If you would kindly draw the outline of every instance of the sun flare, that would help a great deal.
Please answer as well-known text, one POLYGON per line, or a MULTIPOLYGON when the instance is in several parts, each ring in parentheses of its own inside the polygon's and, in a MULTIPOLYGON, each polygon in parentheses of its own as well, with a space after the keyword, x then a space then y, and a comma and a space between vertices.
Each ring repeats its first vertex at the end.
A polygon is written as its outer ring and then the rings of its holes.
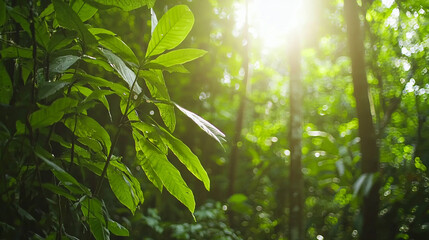
MULTIPOLYGON (((261 40, 263 46, 267 48, 277 48, 281 46, 285 43, 285 39, 291 34, 296 34, 304 25, 308 17, 307 11, 308 7, 305 1, 279 0, 248 0, 248 11, 249 31, 252 35, 261 40)), ((237 26, 243 26, 244 24, 246 13, 246 9, 244 2, 243 5, 238 8, 236 12, 237 20, 237 26)))

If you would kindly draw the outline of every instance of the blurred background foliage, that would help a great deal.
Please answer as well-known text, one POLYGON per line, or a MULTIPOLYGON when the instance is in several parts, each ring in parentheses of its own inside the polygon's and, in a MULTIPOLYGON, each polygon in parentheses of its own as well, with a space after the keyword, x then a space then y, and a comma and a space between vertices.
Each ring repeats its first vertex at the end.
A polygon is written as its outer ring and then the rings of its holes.
MULTIPOLYGON (((138 171, 146 201, 134 215, 114 201, 106 202, 113 219, 120 221, 130 230, 130 239, 287 239, 288 205, 288 190, 293 182, 288 182, 290 150, 287 136, 289 113, 289 73, 286 56, 289 39, 287 35, 281 39, 267 39, 258 31, 256 19, 249 22, 249 81, 241 140, 237 142, 239 157, 235 195, 227 195, 230 145, 235 132, 235 123, 240 102, 239 94, 244 74, 243 59, 244 43, 243 36, 244 0, 196 0, 178 1, 156 0, 154 12, 159 16, 176 4, 187 4, 195 16, 195 25, 182 46, 204 49, 209 52, 202 58, 186 65, 190 73, 171 73, 164 77, 172 99, 211 122, 227 135, 225 150, 181 115, 177 115, 178 119, 175 135, 189 146, 200 159, 211 180, 211 192, 206 192, 202 184, 190 175, 182 175, 194 193, 197 202, 196 221, 166 190, 161 194, 146 178, 142 171, 138 171), (283 43, 271 46, 270 41, 283 43)), ((380 239, 425 239, 429 234, 429 99, 429 3, 425 0, 361 0, 360 4, 362 28, 364 32, 368 81, 370 85, 371 109, 377 131, 381 163, 379 177, 381 181, 379 219, 380 239)), ((304 6, 309 20, 302 27, 302 76, 304 85, 302 161, 303 165, 306 239, 358 239, 362 220, 359 205, 372 180, 361 176, 358 128, 343 12, 343 1, 337 0, 310 1, 304 6)), ((101 26, 118 34, 134 51, 138 58, 143 57, 145 48, 150 38, 150 12, 146 7, 127 12, 112 8, 99 11, 89 23, 101 26)), ((124 135, 118 150, 131 165, 135 153, 131 139, 124 135)), ((251 9, 259 5, 249 0, 251 9)), ((147 113, 158 109, 147 107, 147 113)), ((286 26, 290 22, 282 22, 279 26, 286 26)))

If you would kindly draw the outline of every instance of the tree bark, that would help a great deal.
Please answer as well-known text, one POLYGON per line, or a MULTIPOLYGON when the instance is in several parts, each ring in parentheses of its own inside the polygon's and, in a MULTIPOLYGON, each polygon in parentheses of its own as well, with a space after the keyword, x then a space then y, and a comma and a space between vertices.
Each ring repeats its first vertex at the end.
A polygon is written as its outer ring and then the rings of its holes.
POLYGON ((289 240, 300 240, 304 239, 303 214, 303 185, 301 161, 302 155, 301 149, 302 135, 302 127, 303 89, 301 77, 301 49, 298 31, 294 31, 296 33, 291 35, 292 40, 290 44, 289 51, 290 83, 290 124, 289 129, 290 157, 290 167, 289 184, 290 188, 289 195, 289 240))
MULTIPOLYGON (((346 26, 347 24, 347 34, 352 66, 352 76, 354 88, 354 95, 356 102, 356 107, 359 125, 359 132, 361 152, 361 165, 363 174, 376 174, 379 170, 379 149, 377 143, 377 139, 370 109, 370 105, 368 93, 369 90, 365 68, 364 49, 364 45, 358 12, 359 10, 356 0, 345 0, 344 7, 346 26)), ((360 235, 360 239, 371 240, 377 239, 377 225, 379 202, 379 181, 376 179, 369 193, 364 196, 362 209, 363 221, 362 229, 360 235)))

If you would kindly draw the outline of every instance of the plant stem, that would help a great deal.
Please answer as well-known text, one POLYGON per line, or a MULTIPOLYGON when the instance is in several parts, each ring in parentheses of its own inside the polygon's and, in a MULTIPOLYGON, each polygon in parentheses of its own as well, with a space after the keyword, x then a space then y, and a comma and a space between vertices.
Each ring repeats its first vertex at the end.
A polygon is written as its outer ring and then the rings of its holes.
POLYGON ((77 113, 75 113, 75 119, 74 117, 75 122, 74 123, 74 127, 72 135, 72 143, 71 150, 70 163, 68 169, 69 171, 71 167, 72 167, 74 159, 74 155, 75 141, 75 134, 77 123, 77 113))
POLYGON ((95 195, 98 195, 101 189, 103 181, 107 171, 111 158, 113 154, 113 150, 118 140, 121 129, 123 125, 123 123, 125 119, 128 114, 129 106, 130 108, 131 97, 133 93, 133 89, 136 83, 138 78, 138 74, 140 70, 140 66, 139 68, 134 81, 131 87, 127 101, 126 107, 124 111, 121 116, 118 126, 118 130, 115 135, 114 140, 110 148, 108 155, 106 159, 106 162, 103 168, 102 174, 100 176, 101 178, 96 189, 95 195))
POLYGON ((30 23, 30 29, 32 37, 32 44, 33 50, 32 48, 33 66, 33 76, 32 87, 31 100, 32 104, 35 104, 36 92, 36 85, 37 65, 37 46, 35 29, 34 18, 33 13, 34 5, 33 1, 30 1, 30 9, 29 13, 30 23))

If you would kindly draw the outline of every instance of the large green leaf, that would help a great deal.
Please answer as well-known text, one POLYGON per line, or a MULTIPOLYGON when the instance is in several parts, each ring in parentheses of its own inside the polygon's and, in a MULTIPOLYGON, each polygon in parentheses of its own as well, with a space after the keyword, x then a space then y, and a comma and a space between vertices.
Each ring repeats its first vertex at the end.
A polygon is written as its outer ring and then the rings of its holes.
POLYGON ((123 10, 128 11, 136 9, 146 5, 150 8, 152 7, 155 1, 156 0, 91 0, 89 1, 99 5, 111 7, 118 7, 122 9, 123 10))
POLYGON ((50 35, 48 29, 47 23, 44 21, 36 20, 35 23, 35 28, 36 40, 45 50, 46 48, 47 50, 50 39, 50 35))
POLYGON ((64 114, 69 111, 78 104, 78 101, 70 98, 64 97, 66 98, 60 98, 54 101, 51 105, 47 107, 43 106, 38 110, 32 113, 29 118, 31 126, 33 127, 33 129, 49 126, 61 120, 64 114))
POLYGON ((134 188, 133 184, 129 178, 121 171, 114 167, 110 167, 107 172, 107 177, 111 188, 113 192, 119 201, 130 210, 134 214, 135 211, 139 202, 139 200, 134 188))
POLYGON ((97 36, 99 39, 99 43, 103 46, 109 49, 119 56, 120 57, 135 64, 138 64, 139 62, 137 58, 134 53, 128 45, 127 45, 119 38, 118 37, 105 34, 98 34, 97 36))
POLYGON ((11 80, 9 75, 7 71, 2 62, 0 62, 0 77, 1 75, 0 82, 0 103, 3 104, 9 104, 13 94, 13 88, 11 80))
POLYGON ((177 5, 169 10, 160 20, 157 25, 148 44, 148 48, 146 53, 146 57, 154 56, 179 45, 186 37, 192 28, 194 23, 194 17, 190 9, 185 5, 177 5))
POLYGON ((133 131, 133 136, 135 143, 136 154, 137 162, 142 168, 149 180, 158 188, 160 192, 162 192, 163 186, 163 184, 161 180, 156 173, 152 167, 149 162, 150 160, 145 157, 142 147, 138 144, 143 136, 134 130, 133 131))
MULTIPOLYGON (((122 78, 124 80, 128 83, 130 90, 133 85, 134 81, 136 81, 136 74, 125 64, 123 60, 114 54, 110 51, 105 49, 101 49, 101 51, 107 59, 109 63, 119 74, 122 78)), ((139 94, 142 92, 141 88, 138 84, 134 84, 133 91, 139 94)))
POLYGON ((103 148, 100 143, 96 140, 92 138, 86 137, 81 137, 77 139, 79 142, 93 150, 93 151, 98 152, 102 152, 103 150, 103 148))
POLYGON ((112 231, 110 232, 118 236, 129 236, 129 231, 123 226, 117 222, 111 219, 108 219, 108 230, 112 231))
POLYGON ((96 240, 106 240, 110 239, 110 235, 106 225, 106 221, 104 217, 103 210, 103 206, 99 199, 86 197, 81 201, 81 210, 83 214, 86 218, 90 227, 90 230, 96 240))
POLYGON ((52 82, 46 82, 44 81, 39 84, 38 94, 38 98, 39 100, 44 99, 56 93, 57 92, 70 84, 69 82, 58 81, 52 82))
POLYGON ((62 73, 64 72, 72 66, 76 61, 80 59, 80 57, 72 55, 67 55, 63 56, 60 56, 54 59, 50 64, 50 66, 49 71, 55 73, 62 73))
POLYGON ((74 40, 76 36, 73 34, 67 34, 67 35, 63 32, 56 32, 51 35, 47 48, 47 51, 50 53, 54 52, 54 51, 65 47, 70 44, 74 40))
POLYGON ((75 120, 75 116, 65 119, 64 123, 71 131, 75 131, 75 135, 79 137, 85 138, 89 138, 94 139, 102 143, 105 148, 105 152, 107 155, 111 146, 111 142, 110 137, 106 130, 95 120, 85 115, 77 115, 75 120), (76 125, 76 131, 75 128, 75 123, 76 125))
POLYGON ((197 124, 200 128, 217 141, 222 145, 222 141, 226 141, 225 138, 225 134, 223 133, 210 123, 201 117, 194 113, 188 110, 183 108, 177 104, 175 104, 176 107, 187 116, 197 124))
POLYGON ((162 65, 166 67, 170 67, 176 65, 185 63, 191 61, 200 57, 206 54, 208 52, 207 51, 199 49, 178 49, 180 50, 175 50, 159 56, 159 57, 150 62, 150 63, 154 63, 162 65))
POLYGON ((85 196, 81 198, 81 210, 83 215, 87 218, 92 218, 100 220, 103 225, 105 225, 106 224, 103 212, 103 209, 102 202, 96 198, 91 198, 87 196, 85 196))
POLYGON ((136 142, 143 151, 142 151, 154 171, 159 178, 162 182, 166 189, 177 199, 181 202, 193 213, 195 209, 195 202, 193 194, 191 190, 181 176, 180 172, 170 163, 165 155, 157 148, 143 137, 138 138, 138 142, 136 142))
POLYGON ((111 166, 116 168, 122 171, 130 180, 133 186, 135 194, 135 196, 134 196, 137 202, 137 204, 141 204, 144 202, 144 198, 143 193, 141 189, 140 183, 136 177, 134 176, 130 170, 126 165, 119 161, 117 161, 117 157, 116 156, 112 156, 112 160, 110 164, 111 166))
POLYGON ((109 240, 110 238, 110 233, 103 223, 99 219, 93 218, 89 218, 88 221, 90 228, 91 232, 95 238, 97 240, 109 240))
POLYGON ((198 158, 183 142, 176 138, 172 135, 166 130, 160 127, 161 131, 162 131, 160 135, 163 141, 187 168, 191 173, 204 183, 206 189, 210 191, 210 181, 206 171, 201 164, 198 158))
POLYGON ((180 65, 175 65, 170 67, 166 67, 162 65, 154 63, 147 63, 149 64, 145 64, 144 67, 146 69, 156 69, 168 71, 170 73, 176 72, 179 73, 189 73, 189 72, 184 66, 179 64, 180 65))
POLYGON ((84 22, 88 20, 96 13, 98 9, 90 5, 83 0, 75 0, 74 2, 73 0, 72 8, 78 15, 82 22, 84 22))
MULTIPOLYGON (((143 77, 150 92, 153 98, 160 100, 165 100, 168 102, 170 101, 170 97, 168 93, 167 87, 166 87, 162 72, 159 70, 153 70, 149 71, 140 71, 139 76, 143 77)), ((162 119, 165 124, 170 130, 170 131, 174 131, 176 123, 176 119, 175 114, 174 107, 172 104, 164 103, 155 103, 159 110, 162 119)))
POLYGON ((61 0, 53 0, 54 7, 56 12, 56 18, 59 24, 64 27, 73 30, 77 31, 82 40, 85 44, 90 45, 97 44, 97 40, 95 38, 88 30, 76 12, 67 4, 61 0))
POLYGON ((168 152, 168 148, 162 140, 159 133, 159 129, 155 126, 149 124, 139 120, 140 119, 133 119, 129 118, 131 122, 132 121, 133 121, 131 125, 132 125, 133 129, 139 131, 151 142, 165 154, 169 153, 168 152))

